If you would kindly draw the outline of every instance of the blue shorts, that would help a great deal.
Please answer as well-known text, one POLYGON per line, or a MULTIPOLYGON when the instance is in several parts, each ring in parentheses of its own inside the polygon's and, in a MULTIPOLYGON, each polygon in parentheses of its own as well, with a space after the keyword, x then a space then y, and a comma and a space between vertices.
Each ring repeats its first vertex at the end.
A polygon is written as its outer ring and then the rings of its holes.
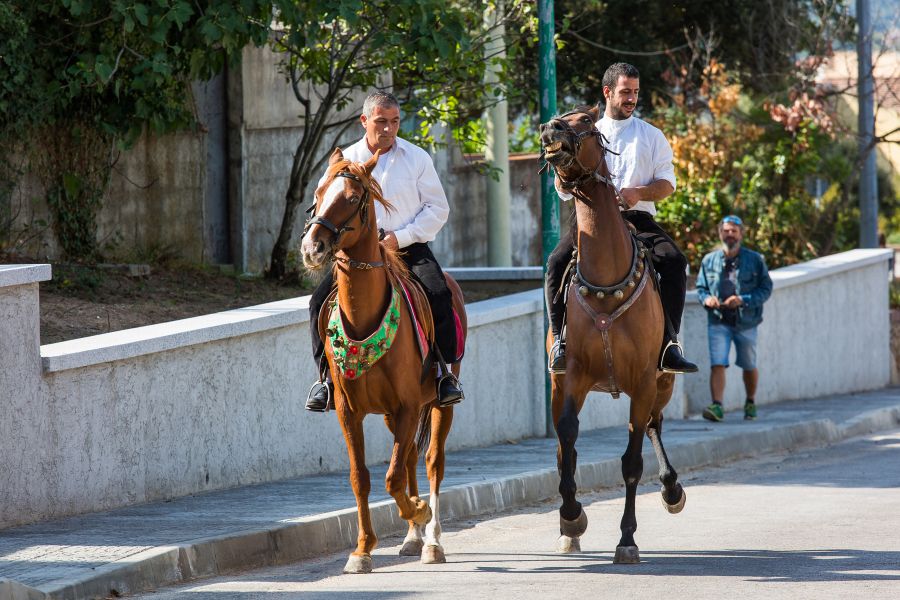
POLYGON ((736 365, 745 370, 756 370, 756 357, 757 327, 742 330, 738 330, 733 327, 722 324, 709 324, 708 329, 708 340, 711 366, 729 366, 729 357, 732 341, 736 349, 736 365))

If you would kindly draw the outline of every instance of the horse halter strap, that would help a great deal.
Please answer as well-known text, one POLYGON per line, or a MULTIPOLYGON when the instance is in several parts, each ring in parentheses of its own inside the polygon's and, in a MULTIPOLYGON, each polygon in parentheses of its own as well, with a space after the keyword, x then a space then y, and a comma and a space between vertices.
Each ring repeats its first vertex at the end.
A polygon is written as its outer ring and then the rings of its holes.
MULTIPOLYGON (((571 115, 582 114, 590 116, 590 114, 582 111, 571 111, 556 118, 564 127, 566 132, 572 137, 574 148, 573 160, 581 167, 585 174, 574 180, 565 180, 554 167, 551 167, 559 178, 560 184, 563 189, 576 191, 586 183, 593 181, 603 183, 617 191, 612 181, 600 173, 600 169, 603 163, 602 157, 595 168, 591 170, 581 163, 578 157, 580 148, 585 139, 591 137, 596 137, 598 144, 603 151, 608 151, 602 143, 603 135, 593 124, 589 130, 579 133, 563 119, 571 115)), ((584 202, 583 194, 573 194, 584 202)))
MULTIPOLYGON (((314 225, 321 225, 336 235, 335 244, 340 238, 346 231, 351 231, 355 229, 347 224, 360 215, 361 225, 367 225, 367 210, 369 194, 369 190, 359 177, 348 171, 339 171, 334 177, 344 177, 360 183, 364 191, 355 211, 339 226, 334 225, 331 221, 326 218, 313 214, 310 219, 306 222, 304 229, 304 234, 314 225)), ((315 210, 314 204, 310 210, 315 210)))

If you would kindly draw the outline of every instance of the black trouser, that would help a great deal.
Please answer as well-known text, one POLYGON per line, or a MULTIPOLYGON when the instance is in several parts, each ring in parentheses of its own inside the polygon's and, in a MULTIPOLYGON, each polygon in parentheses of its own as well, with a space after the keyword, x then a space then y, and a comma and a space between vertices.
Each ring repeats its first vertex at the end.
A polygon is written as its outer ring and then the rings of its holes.
MULTIPOLYGON (((672 324, 675 334, 679 332, 685 302, 687 261, 673 240, 666 234, 648 212, 636 210, 622 212, 623 217, 635 226, 638 238, 650 249, 654 267, 660 276, 660 294, 663 308, 672 324)), ((564 293, 559 296, 557 303, 552 301, 562 283, 562 277, 573 253, 576 230, 573 226, 563 237, 548 259, 545 287, 551 331, 555 337, 559 336, 565 313, 565 302, 564 293)), ((671 341, 667 330, 665 338, 666 342, 671 341)))
MULTIPOLYGON (((452 362, 456 357, 456 329, 452 306, 452 295, 447 285, 442 271, 427 243, 415 243, 401 250, 400 255, 409 268, 414 278, 421 284, 431 307, 435 328, 436 343, 445 361, 452 362)), ((334 278, 330 270, 314 291, 309 301, 310 323, 313 357, 317 366, 322 364, 321 360, 324 353, 324 345, 318 329, 318 317, 321 309, 334 285, 334 278)))

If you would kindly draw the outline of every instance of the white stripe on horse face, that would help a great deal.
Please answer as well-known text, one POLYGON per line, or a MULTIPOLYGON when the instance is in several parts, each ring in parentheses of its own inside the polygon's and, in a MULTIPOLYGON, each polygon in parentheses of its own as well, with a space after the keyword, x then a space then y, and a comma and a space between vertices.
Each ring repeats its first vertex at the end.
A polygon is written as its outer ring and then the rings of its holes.
MULTIPOLYGON (((344 189, 346 182, 344 177, 335 177, 327 189, 323 196, 323 200, 320 207, 315 214, 320 215, 325 213, 326 211, 344 189)), ((310 235, 312 228, 309 229, 304 237, 304 242, 306 237, 310 235)))

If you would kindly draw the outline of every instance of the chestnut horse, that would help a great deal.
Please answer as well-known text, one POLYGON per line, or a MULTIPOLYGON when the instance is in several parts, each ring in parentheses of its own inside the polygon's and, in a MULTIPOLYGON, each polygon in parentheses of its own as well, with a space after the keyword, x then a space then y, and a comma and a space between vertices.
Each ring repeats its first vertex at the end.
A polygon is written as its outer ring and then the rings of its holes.
MULTIPOLYGON (((661 442, 663 410, 671 398, 675 375, 656 372, 664 330, 664 313, 647 251, 635 240, 620 213, 617 194, 607 168, 601 134, 594 126, 600 115, 598 106, 588 110, 570 112, 541 126, 541 141, 545 158, 560 181, 574 195, 577 226, 576 250, 569 268, 575 273, 567 288, 566 331, 566 372, 551 376, 552 416, 558 439, 558 465, 561 495, 559 552, 580 551, 579 538, 587 528, 587 518, 576 496, 576 443, 579 427, 578 415, 590 390, 610 392, 616 398, 622 391, 630 397, 629 441, 621 462, 626 489, 626 503, 614 563, 639 563, 639 552, 633 536, 636 530, 635 495, 643 471, 642 444, 645 433, 650 439, 659 462, 663 504, 672 514, 682 511, 686 496, 661 442)), ((548 336, 547 346, 552 345, 552 336, 548 336)))
MULTIPOLYGON (((434 372, 424 372, 416 325, 403 298, 404 285, 413 299, 429 344, 433 341, 433 325, 427 300, 398 255, 379 244, 374 202, 381 202, 389 211, 392 205, 383 198, 378 182, 370 177, 381 151, 364 164, 347 161, 338 147, 330 157, 326 180, 315 192, 315 210, 304 235, 301 247, 305 267, 315 272, 334 261, 338 317, 332 317, 332 324, 341 321, 342 335, 331 324, 325 332, 326 355, 335 385, 335 410, 346 441, 350 462, 350 481, 358 506, 359 540, 343 571, 347 573, 364 573, 372 571, 371 553, 377 542, 368 505, 370 478, 365 462, 363 419, 367 414, 383 414, 387 426, 395 437, 386 479, 386 489, 395 500, 401 517, 410 524, 400 555, 420 555, 423 563, 445 563, 444 551, 440 543, 439 490, 444 471, 445 457, 444 445, 452 423, 453 406, 438 408, 434 372), (419 443, 427 444, 426 467, 430 485, 429 504, 418 497, 416 470, 419 449, 416 442, 417 425, 421 431, 419 443), (380 335, 392 324, 395 332, 391 341, 380 335), (365 344, 369 338, 382 340, 376 344, 365 344), (377 344, 384 354, 375 357, 377 344)), ((454 279, 446 277, 464 333, 466 321, 462 294, 454 279)), ((330 299, 323 308, 320 323, 327 322, 334 303, 330 299)), ((458 375, 458 362, 452 369, 458 375)))

